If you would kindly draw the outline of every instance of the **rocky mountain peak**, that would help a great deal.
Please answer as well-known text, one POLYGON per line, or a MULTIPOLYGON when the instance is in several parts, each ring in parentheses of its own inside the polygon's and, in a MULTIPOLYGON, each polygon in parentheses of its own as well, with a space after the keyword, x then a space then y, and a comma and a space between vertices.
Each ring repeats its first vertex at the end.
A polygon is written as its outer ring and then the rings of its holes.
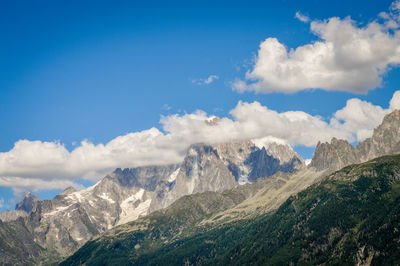
POLYGON ((192 144, 189 148, 186 154, 186 156, 184 160, 192 156, 214 156, 219 157, 218 153, 216 151, 213 146, 208 144, 202 143, 198 143, 196 144, 192 144))
POLYGON ((260 148, 262 149, 258 149, 251 153, 247 159, 246 158, 245 164, 249 166, 251 169, 248 176, 248 181, 255 182, 258 178, 263 177, 267 177, 272 175, 277 172, 279 167, 280 163, 279 159, 275 158, 267 153, 265 147, 260 148))
POLYGON ((21 210, 27 212, 25 213, 30 213, 31 211, 35 211, 37 206, 40 201, 40 199, 35 195, 29 192, 27 192, 24 196, 22 200, 16 204, 15 210, 21 210))
POLYGON ((338 139, 333 137, 330 143, 326 142, 324 143, 318 142, 314 155, 310 164, 310 167, 314 167, 319 171, 327 169, 332 170, 336 170, 341 168, 346 165, 354 163, 358 161, 357 151, 352 145, 345 140, 338 139))
POLYGON ((145 166, 141 167, 120 169, 120 168, 116 169, 110 176, 118 182, 121 186, 128 187, 136 187, 146 189, 144 190, 154 191, 161 180, 169 176, 178 168, 179 168, 179 164, 170 164, 172 165, 158 166, 145 166))
POLYGON ((383 120, 382 124, 389 125, 393 125, 391 126, 395 127, 400 125, 400 110, 398 109, 397 109, 392 112, 386 115, 383 120))
POLYGON ((258 146, 253 141, 247 140, 245 141, 229 142, 216 145, 213 146, 221 159, 228 168, 239 184, 253 182, 262 177, 267 177, 272 175, 279 171, 286 172, 293 172, 305 166, 304 163, 300 156, 288 145, 274 143, 270 143, 266 146, 258 146))
POLYGON ((0 221, 7 222, 16 220, 20 217, 27 217, 31 212, 35 212, 38 207, 40 203, 40 199, 35 195, 29 192, 27 192, 24 196, 16 205, 15 209, 11 211, 5 210, 4 211, 0 213, 0 221))
POLYGON ((68 187, 62 191, 59 195, 66 195, 76 192, 75 188, 74 188, 70 186, 71 187, 68 187))
POLYGON ((279 144, 275 142, 272 142, 267 145, 266 149, 268 154, 279 160, 281 165, 287 163, 291 162, 295 157, 299 162, 300 164, 304 164, 303 159, 288 145, 283 144, 279 144))
MULTIPOLYGON (((234 187, 236 184, 235 180, 219 154, 217 149, 211 145, 201 143, 192 145, 190 147, 181 166, 180 174, 178 175, 174 189, 179 196, 207 191, 222 191, 234 187)), ((220 154, 224 156, 224 153, 220 154)))
POLYGON ((219 144, 214 146, 218 153, 222 158, 229 159, 242 158, 242 157, 247 155, 251 152, 255 150, 256 148, 253 142, 249 140, 245 140, 247 141, 228 142, 219 144))
POLYGON ((326 170, 335 171, 347 165, 355 163, 360 163, 384 155, 399 153, 400 151, 400 110, 396 110, 391 113, 386 115, 380 125, 374 129, 372 137, 365 140, 359 143, 356 148, 354 147, 345 140, 333 138, 330 143, 318 143, 312 160, 309 167, 314 167, 318 170, 326 170))
POLYGON ((384 118, 382 123, 376 128, 374 130, 372 137, 367 139, 359 144, 357 148, 360 154, 360 162, 366 161, 382 155, 400 153, 400 110, 396 110, 391 113, 387 114, 384 118))

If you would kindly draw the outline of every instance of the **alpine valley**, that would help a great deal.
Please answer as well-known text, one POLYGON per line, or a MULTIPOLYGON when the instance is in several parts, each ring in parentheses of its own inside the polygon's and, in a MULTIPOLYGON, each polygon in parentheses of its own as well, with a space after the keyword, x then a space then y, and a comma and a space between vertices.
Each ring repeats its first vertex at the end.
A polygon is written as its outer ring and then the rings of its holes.
POLYGON ((275 143, 260 145, 250 140, 215 144, 195 144, 189 147, 183 161, 178 164, 149 166, 126 169, 117 169, 106 176, 93 186, 80 191, 68 188, 51 200, 40 201, 34 194, 27 193, 13 211, 5 211, 0 214, 0 264, 19 265, 125 265, 283 265, 306 264, 393 265, 400 264, 400 157, 400 125, 400 111, 396 110, 386 116, 370 137, 354 147, 346 141, 333 138, 330 143, 318 143, 312 160, 307 166, 302 158, 287 145, 275 143))

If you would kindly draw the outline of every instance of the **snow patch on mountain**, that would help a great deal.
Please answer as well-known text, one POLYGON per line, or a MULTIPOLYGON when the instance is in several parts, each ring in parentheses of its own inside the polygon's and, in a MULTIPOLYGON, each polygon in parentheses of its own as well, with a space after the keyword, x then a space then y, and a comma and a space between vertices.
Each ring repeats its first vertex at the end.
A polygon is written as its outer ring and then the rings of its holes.
POLYGON ((167 182, 170 182, 171 183, 175 181, 180 170, 180 168, 179 168, 176 170, 168 177, 167 182))
POLYGON ((103 192, 101 195, 99 195, 97 196, 105 200, 106 200, 112 204, 113 204, 116 202, 108 196, 108 194, 103 192))
POLYGON ((148 199, 144 201, 142 201, 145 193, 145 189, 140 189, 138 192, 133 195, 130 196, 123 201, 121 202, 120 206, 122 211, 121 211, 118 223, 116 224, 121 224, 138 219, 140 217, 148 213, 149 208, 151 203, 151 199, 148 199))

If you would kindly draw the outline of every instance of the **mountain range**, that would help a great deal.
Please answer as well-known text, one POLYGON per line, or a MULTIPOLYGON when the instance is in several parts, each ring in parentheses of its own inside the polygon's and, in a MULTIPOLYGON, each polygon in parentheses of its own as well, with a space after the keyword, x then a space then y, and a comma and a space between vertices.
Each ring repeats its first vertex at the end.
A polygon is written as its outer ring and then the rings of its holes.
MULTIPOLYGON (((115 170, 93 186, 80 191, 68 188, 51 200, 40 201, 34 194, 27 193, 13 211, 5 211, 0 214, 0 264, 54 264, 70 256, 63 264, 68 265, 107 262, 115 264, 133 263, 142 264, 181 264, 240 263, 269 264, 265 260, 285 263, 300 262, 322 263, 340 261, 348 250, 342 247, 349 239, 358 245, 359 235, 344 236, 356 227, 363 228, 363 234, 373 233, 363 227, 365 217, 354 214, 354 222, 346 226, 329 225, 317 234, 329 240, 320 243, 312 238, 314 227, 325 218, 321 215, 332 210, 331 200, 341 206, 340 200, 350 191, 356 193, 348 198, 360 201, 367 190, 378 202, 397 209, 393 200, 397 199, 398 156, 386 157, 368 163, 364 163, 377 157, 400 152, 400 112, 396 110, 386 116, 370 137, 354 147, 345 140, 332 139, 331 143, 318 143, 310 165, 306 166, 302 158, 287 145, 273 143, 259 147, 250 140, 217 144, 195 144, 190 146, 183 161, 179 164, 148 166, 115 170), (381 177, 388 183, 385 198, 374 194, 381 177), (367 178, 365 192, 354 183, 367 178), (324 254, 319 261, 309 260, 319 253, 324 254), (302 237, 312 240, 304 242, 295 242, 302 237), (315 214, 317 219, 310 224, 310 217, 315 214), (382 172, 388 162, 390 170, 382 172)), ((350 262, 368 263, 387 251, 364 242, 364 247, 352 246, 350 262)), ((344 220, 352 219, 352 213, 339 213, 344 220)), ((365 213, 372 203, 368 200, 362 207, 365 213)), ((390 227, 398 213, 394 211, 390 221, 390 227)), ((396 239, 394 235, 388 239, 394 243, 396 239)), ((378 230, 377 224, 371 230, 378 230)))
MULTIPOLYGON (((30 193, 26 194, 13 212, 6 211, 0 214, 0 220, 10 223, 14 220, 21 219, 19 222, 25 225, 36 244, 46 250, 46 257, 50 251, 55 258, 60 258, 70 255, 94 236, 106 231, 118 225, 135 220, 152 212, 168 206, 176 200, 186 195, 208 191, 220 192, 231 189, 240 184, 253 182, 261 177, 270 176, 280 171, 287 172, 294 172, 304 167, 304 163, 300 156, 288 146, 271 143, 268 148, 258 147, 251 141, 235 142, 216 145, 198 144, 190 146, 182 164, 149 166, 127 169, 118 169, 106 176, 93 186, 77 192, 72 187, 68 188, 51 200, 40 201, 37 197, 30 193)), ((36 253, 23 258, 28 260, 35 257, 36 253)))
POLYGON ((400 225, 400 155, 389 155, 360 164, 351 165, 331 174, 297 194, 289 197, 273 212, 268 212, 249 219, 241 219, 226 223, 219 223, 212 226, 202 223, 212 214, 217 214, 241 201, 241 195, 235 189, 225 193, 208 192, 183 197, 166 209, 158 211, 138 220, 112 229, 87 243, 60 265, 149 265, 398 265, 400 261, 400 233, 398 229, 400 225))

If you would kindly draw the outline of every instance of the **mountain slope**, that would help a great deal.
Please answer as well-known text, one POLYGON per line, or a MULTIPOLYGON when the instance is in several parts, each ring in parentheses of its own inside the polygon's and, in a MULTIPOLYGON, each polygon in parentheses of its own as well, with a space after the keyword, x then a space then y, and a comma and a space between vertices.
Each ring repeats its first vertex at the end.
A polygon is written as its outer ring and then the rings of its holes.
POLYGON ((31 259, 39 256, 45 252, 39 245, 34 242, 33 236, 29 230, 25 225, 23 220, 24 219, 20 218, 10 223, 4 223, 0 221, 0 264, 21 265, 29 263, 31 259))
MULTIPOLYGON (((276 212, 249 219, 207 228, 200 226, 191 228, 183 225, 186 219, 174 220, 179 215, 170 209, 172 216, 160 214, 160 225, 167 225, 163 232, 169 232, 170 221, 176 221, 172 228, 183 228, 187 233, 175 238, 165 233, 159 234, 158 227, 147 227, 146 231, 137 226, 133 229, 132 224, 117 227, 106 234, 88 243, 66 261, 64 265, 75 265, 79 263, 90 265, 96 262, 100 255, 108 264, 146 264, 157 265, 208 264, 235 265, 252 264, 256 265, 319 264, 323 263, 344 265, 365 264, 369 265, 396 264, 400 263, 400 185, 400 155, 382 157, 362 164, 348 166, 285 201, 276 212), (146 239, 144 249, 139 236, 144 235, 146 239)), ((197 206, 191 202, 189 206, 179 206, 178 210, 186 215, 185 211, 190 211, 190 206, 197 206)), ((194 197, 201 197, 201 195, 187 196, 187 200, 194 197)), ((203 198, 209 197, 204 194, 203 198)))
POLYGON ((86 261, 90 264, 109 264, 122 265, 128 263, 127 257, 134 259, 143 252, 145 253, 165 244, 174 239, 190 234, 196 224, 210 214, 233 206, 244 200, 245 196, 240 191, 235 190, 221 193, 213 192, 206 192, 199 194, 184 196, 169 207, 165 209, 155 212, 145 217, 131 223, 122 225, 108 231, 100 238, 96 238, 83 246, 72 258, 62 263, 61 265, 78 265, 82 262, 86 261), (112 252, 103 252, 107 250, 112 250, 112 252))
MULTIPOLYGON (((127 256, 137 256, 137 253, 145 253, 154 248, 174 240, 193 235, 194 233, 235 221, 264 214, 275 209, 291 195, 307 187, 319 177, 319 173, 305 169, 293 174, 279 173, 267 178, 258 179, 256 183, 239 186, 223 192, 207 192, 184 196, 167 208, 155 212, 147 216, 130 223, 115 227, 102 235, 99 242, 95 239, 81 248, 85 251, 82 256, 92 256, 95 264, 101 261, 105 263, 110 260, 114 263, 123 264, 127 256), (104 249, 110 248, 115 243, 121 243, 121 249, 113 249, 115 253, 103 253, 104 249), (134 254, 130 253, 132 246, 136 246, 134 254), (115 262, 114 258, 120 256, 121 260, 115 262), (123 241, 128 238, 128 242, 123 241)), ((83 257, 78 259, 84 261, 90 258, 83 257)))
POLYGON ((246 193, 247 197, 243 201, 231 208, 221 211, 215 213, 201 222, 202 225, 212 225, 223 224, 239 220, 247 219, 256 217, 275 210, 289 197, 305 189, 324 176, 324 172, 316 172, 312 169, 306 168, 294 173, 284 173, 280 172, 270 177, 259 179, 255 183, 243 186, 239 189, 252 191, 246 193))
POLYGON ((183 162, 179 164, 117 169, 105 177, 95 185, 81 191, 76 191, 72 188, 68 188, 51 200, 41 201, 29 192, 17 206, 16 210, 0 214, 0 218, 4 221, 11 221, 23 216, 25 225, 36 244, 49 251, 55 251, 61 258, 70 255, 95 235, 106 231, 114 227, 137 219, 170 205, 178 199, 186 195, 211 191, 220 192, 231 189, 241 184, 253 182, 262 177, 273 175, 278 171, 293 172, 304 167, 304 162, 288 145, 270 144, 268 149, 257 147, 252 141, 241 141, 243 142, 225 143, 216 145, 198 144, 192 145, 188 150, 183 162))
POLYGON ((251 234, 240 244, 229 252, 222 261, 236 264, 249 263, 261 264, 296 263, 302 262, 312 264, 346 264, 353 265, 358 263, 379 265, 386 264, 394 265, 400 263, 400 233, 398 229, 400 224, 400 155, 382 157, 362 164, 349 166, 331 175, 320 183, 313 186, 286 201, 273 216, 260 223, 251 234), (250 245, 246 240, 253 240, 250 245))

